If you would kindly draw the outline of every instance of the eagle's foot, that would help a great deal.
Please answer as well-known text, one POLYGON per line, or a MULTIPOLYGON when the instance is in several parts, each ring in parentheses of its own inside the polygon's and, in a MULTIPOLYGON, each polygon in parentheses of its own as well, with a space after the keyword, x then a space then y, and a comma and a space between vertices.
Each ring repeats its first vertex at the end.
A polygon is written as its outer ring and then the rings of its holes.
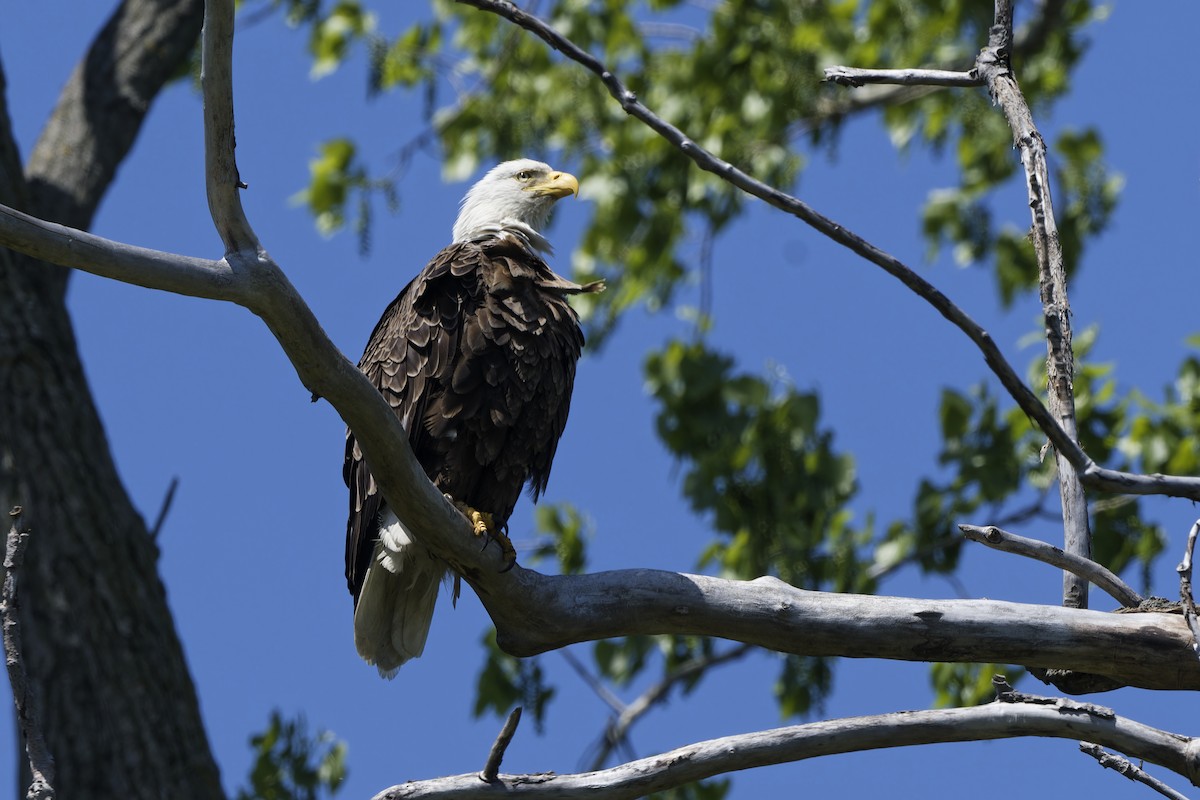
POLYGON ((474 535, 483 539, 483 550, 494 541, 499 545, 506 564, 502 572, 508 571, 515 565, 517 557, 515 548, 501 525, 496 525, 493 514, 475 509, 466 504, 452 499, 454 506, 463 513, 472 525, 474 535))

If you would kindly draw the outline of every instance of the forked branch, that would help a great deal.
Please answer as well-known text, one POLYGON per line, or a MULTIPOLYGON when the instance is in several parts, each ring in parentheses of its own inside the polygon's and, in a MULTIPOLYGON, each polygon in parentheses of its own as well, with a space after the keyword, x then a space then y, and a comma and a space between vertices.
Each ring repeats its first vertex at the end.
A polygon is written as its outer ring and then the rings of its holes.
POLYGON ((694 139, 653 112, 605 64, 537 17, 504 0, 457 0, 462 3, 500 16, 536 35, 553 48, 595 74, 625 112, 648 126, 701 168, 722 178, 732 185, 805 222, 815 230, 886 271, 900 281, 962 331, 982 353, 986 363, 1018 405, 1079 472, 1084 484, 1108 492, 1130 494, 1159 494, 1200 500, 1200 478, 1185 476, 1143 475, 1100 468, 1061 426, 1009 364, 988 333, 942 293, 905 264, 833 220, 815 211, 803 201, 757 179, 701 147, 694 139))

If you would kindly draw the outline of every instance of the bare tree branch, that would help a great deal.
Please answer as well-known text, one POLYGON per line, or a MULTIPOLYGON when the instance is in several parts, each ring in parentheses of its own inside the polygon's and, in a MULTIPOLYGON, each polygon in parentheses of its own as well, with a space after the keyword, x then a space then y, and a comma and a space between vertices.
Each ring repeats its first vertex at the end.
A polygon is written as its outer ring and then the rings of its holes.
POLYGON ((973 70, 964 72, 938 69, 867 69, 843 66, 833 66, 825 69, 825 80, 844 86, 853 87, 860 87, 866 84, 888 84, 913 86, 972 87, 982 85, 982 80, 973 70))
POLYGON ((1031 558, 1071 572, 1101 588, 1125 607, 1137 607, 1143 602, 1144 598, 1108 569, 1089 559, 1083 559, 1042 541, 1017 535, 993 526, 979 526, 960 524, 959 529, 966 538, 1000 550, 1031 558))
POLYGON ((1192 589, 1192 565, 1197 537, 1200 532, 1200 519, 1190 529, 1187 539, 1183 561, 1177 567, 1177 571, 1180 576, 1180 589, 1185 620, 1193 637, 1192 650, 1200 656, 1200 623, 1192 589))
MULTIPOLYGON (((992 740, 1028 736, 1086 739, 1165 767, 1196 783, 1200 776, 1197 768, 1198 740, 1149 727, 1118 716, 1098 716, 1083 708, 1026 704, 994 703, 970 708, 905 712, 819 722, 705 741, 601 771, 570 775, 544 774, 499 776, 506 796, 599 800, 634 798, 731 771, 840 753, 945 742, 992 740)), ((496 796, 496 786, 481 783, 475 773, 396 785, 376 795, 375 800, 394 800, 424 798, 484 799, 496 796)))
MULTIPOLYGON (((1049 408, 1061 429, 1072 442, 1077 442, 1073 378, 1072 330, 1063 255, 1054 215, 1045 143, 1036 127, 1027 103, 1012 72, 1010 62, 1013 22, 1012 0, 997 0, 995 4, 995 22, 990 32, 988 45, 981 52, 976 63, 976 71, 984 80, 993 99, 1001 108, 1011 129, 1024 169, 1032 218, 1032 236, 1039 267, 1040 291, 1046 328, 1048 393, 1049 408)), ((1085 560, 1091 558, 1091 536, 1086 499, 1075 461, 1055 443, 1066 552, 1085 560)), ((1088 601, 1087 582, 1073 573, 1063 572, 1063 603, 1069 607, 1086 608, 1088 601)))
POLYGON ((258 257, 262 248, 243 211, 239 191, 246 187, 238 172, 234 151, 236 146, 232 86, 232 67, 233 15, 225 12, 220 3, 208 2, 205 8, 201 82, 204 99, 205 166, 207 195, 211 216, 229 256, 236 254, 244 259, 258 257))
MULTIPOLYGON (((204 0, 122 0, 115 9, 70 76, 29 157, 26 169, 30 204, 24 208, 40 217, 82 229, 89 227, 101 199, 135 141, 154 99, 194 47, 201 27, 204 0)), ((56 294, 65 290, 68 272, 45 270, 42 277, 56 294)))
POLYGON ((1172 800, 1188 800, 1187 796, 1173 789, 1130 762, 1128 759, 1106 752, 1099 746, 1089 742, 1080 742, 1079 747, 1082 752, 1096 759, 1100 766, 1113 770, 1133 781, 1140 782, 1172 800))
POLYGON ((881 268, 900 281, 962 331, 980 349, 986 363, 1018 405, 1080 473, 1084 484, 1109 492, 1133 494, 1160 494, 1200 500, 1200 478, 1187 476, 1141 475, 1100 468, 1080 447, 1011 367, 988 333, 939 290, 898 259, 809 207, 806 203, 756 179, 698 145, 695 140, 651 111, 603 63, 540 20, 505 0, 457 0, 462 3, 495 14, 521 26, 596 75, 626 113, 647 125, 702 169, 715 174, 736 187, 801 220, 834 241, 881 268))
POLYGON ((486 783, 492 783, 497 780, 500 767, 507 749, 515 734, 522 715, 522 707, 516 706, 511 712, 491 748, 483 770, 479 773, 479 778, 486 783))
POLYGON ((154 522, 149 531, 150 539, 157 540, 173 503, 174 498, 179 485, 179 480, 178 476, 174 476, 170 482, 159 510, 154 522))
POLYGON ((605 730, 592 765, 593 770, 600 769, 616 749, 627 743, 631 727, 654 706, 664 702, 673 688, 680 683, 693 678, 715 667, 740 659, 752 650, 751 646, 743 644, 713 655, 697 657, 681 665, 652 685, 631 703, 622 708, 617 716, 611 718, 605 730))
POLYGON ((627 705, 613 694, 603 682, 589 671, 585 665, 578 659, 570 649, 564 648, 558 651, 568 664, 593 692, 596 696, 618 715, 625 711, 627 705))
POLYGON ((36 702, 27 678, 22 654, 18 608, 18 581, 29 533, 20 531, 19 523, 22 511, 20 507, 15 507, 8 513, 12 521, 5 545, 3 586, 0 590, 0 622, 3 628, 3 644, 7 671, 13 695, 20 738, 24 741, 33 780, 26 796, 30 800, 51 800, 55 797, 54 784, 54 762, 44 740, 36 702))

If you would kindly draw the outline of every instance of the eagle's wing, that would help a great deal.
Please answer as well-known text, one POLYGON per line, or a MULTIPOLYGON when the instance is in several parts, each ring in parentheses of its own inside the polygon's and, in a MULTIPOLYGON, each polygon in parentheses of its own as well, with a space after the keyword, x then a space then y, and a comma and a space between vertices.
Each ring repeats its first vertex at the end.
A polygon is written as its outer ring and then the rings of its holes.
MULTIPOLYGON (((408 433, 411 446, 419 455, 427 429, 421 422, 430 403, 450 379, 453 352, 458 349, 463 312, 462 291, 442 291, 437 285, 446 281, 460 281, 471 272, 470 259, 478 257, 478 249, 455 244, 441 251, 386 309, 369 340, 358 367, 387 400, 408 433)), ((379 515, 384 502, 353 432, 347 430, 343 477, 349 489, 349 511, 346 546, 346 579, 351 592, 357 600, 379 531, 379 515)))
MULTIPOLYGON (((527 480, 535 500, 546 487, 555 450, 566 423, 575 367, 584 339, 565 295, 602 290, 600 282, 582 286, 558 276, 519 238, 503 235, 450 246, 439 253, 390 305, 373 332, 359 366, 393 408, 406 429, 412 449, 434 483, 461 501, 475 503, 504 525, 527 480)), ((346 574, 350 591, 357 597, 373 554, 383 500, 354 437, 348 430, 343 474, 351 493, 346 548, 346 574)))

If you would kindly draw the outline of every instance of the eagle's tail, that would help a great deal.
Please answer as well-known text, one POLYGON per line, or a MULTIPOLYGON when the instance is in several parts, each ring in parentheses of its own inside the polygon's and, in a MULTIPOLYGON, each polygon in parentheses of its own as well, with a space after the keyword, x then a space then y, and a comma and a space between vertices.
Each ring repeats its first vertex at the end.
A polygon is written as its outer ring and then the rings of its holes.
POLYGON ((440 583, 447 568, 413 538, 390 510, 385 508, 381 521, 380 534, 357 601, 354 618, 355 645, 361 657, 377 667, 383 677, 392 678, 405 662, 422 654, 430 627, 440 583))

